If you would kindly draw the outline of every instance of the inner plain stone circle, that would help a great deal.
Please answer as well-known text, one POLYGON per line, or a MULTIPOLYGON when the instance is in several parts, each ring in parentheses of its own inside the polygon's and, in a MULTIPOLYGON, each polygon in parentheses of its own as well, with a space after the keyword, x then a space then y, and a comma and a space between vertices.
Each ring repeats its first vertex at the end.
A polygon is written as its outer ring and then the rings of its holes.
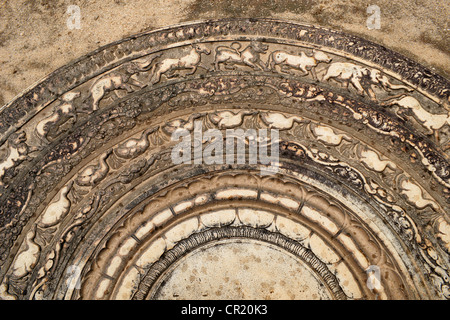
POLYGON ((316 273, 307 266, 302 260, 283 249, 272 244, 256 240, 243 238, 241 239, 224 239, 199 247, 174 263, 161 277, 154 287, 148 298, 166 300, 173 299, 188 300, 194 297, 198 299, 259 300, 284 299, 317 300, 329 300, 333 298, 316 273))

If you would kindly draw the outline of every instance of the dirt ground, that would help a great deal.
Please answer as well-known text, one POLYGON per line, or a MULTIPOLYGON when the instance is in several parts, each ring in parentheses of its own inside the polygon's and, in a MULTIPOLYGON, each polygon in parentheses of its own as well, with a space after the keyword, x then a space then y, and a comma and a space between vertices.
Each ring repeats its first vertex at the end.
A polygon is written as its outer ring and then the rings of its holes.
POLYGON ((450 2, 445 0, 374 0, 370 1, 352 0, 256 0, 250 1, 226 0, 48 0, 0 0, 0 106, 6 103, 56 69, 103 45, 143 31, 175 24, 182 22, 231 17, 260 17, 273 18, 319 25, 359 35, 403 54, 447 77, 450 75, 450 21, 450 2), (370 14, 366 12, 369 5, 379 5, 381 12, 381 29, 368 30, 366 23, 370 14), (81 29, 69 29, 66 22, 69 17, 66 9, 71 5, 78 5, 81 10, 81 29))

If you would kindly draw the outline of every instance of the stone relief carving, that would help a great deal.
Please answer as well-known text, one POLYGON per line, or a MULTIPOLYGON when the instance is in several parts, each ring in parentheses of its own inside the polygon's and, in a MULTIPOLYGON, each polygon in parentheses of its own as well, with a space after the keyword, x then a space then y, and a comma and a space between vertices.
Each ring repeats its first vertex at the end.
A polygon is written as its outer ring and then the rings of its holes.
POLYGON ((209 119, 210 119, 212 123, 216 124, 220 129, 224 129, 233 128, 238 126, 241 125, 244 120, 244 117, 248 115, 253 115, 256 113, 252 111, 240 111, 236 112, 230 111, 222 111, 214 114, 210 114, 209 119))
POLYGON ((441 216, 443 217, 439 217, 436 221, 437 237, 442 241, 444 250, 448 253, 450 253, 450 225, 448 221, 446 220, 445 216, 441 216))
POLYGON ((281 130, 291 129, 296 122, 298 123, 303 121, 304 119, 300 117, 297 116, 287 117, 285 115, 278 113, 271 113, 267 112, 265 113, 261 113, 261 118, 264 123, 271 128, 273 128, 281 130))
POLYGON ((424 191, 416 184, 412 182, 408 179, 400 179, 401 194, 405 195, 409 202, 419 209, 422 209, 428 206, 432 207, 433 209, 437 211, 440 209, 436 202, 430 199, 429 195, 424 194, 424 191))
POLYGON ((27 145, 27 136, 25 132, 20 132, 12 135, 8 141, 6 150, 6 154, 3 159, 0 163, 0 186, 4 185, 3 179, 6 173, 6 171, 15 167, 25 160, 31 160, 30 153, 34 152, 39 151, 39 148, 27 145))
POLYGON ((140 138, 136 139, 132 138, 123 143, 119 144, 117 148, 114 149, 114 154, 118 157, 124 159, 131 159, 136 157, 145 152, 150 145, 149 139, 149 135, 153 134, 153 133, 160 128, 152 128, 143 132, 140 138))
MULTIPOLYGON (((279 114, 274 114, 270 115, 266 114, 266 118, 274 118, 276 119, 282 117, 282 119, 287 119, 286 117, 279 114)), ((234 124, 236 125, 240 123, 240 121, 236 123, 234 124)), ((332 135, 336 135, 333 131, 332 135)), ((291 127, 291 125, 287 126, 290 127, 291 127)))
POLYGON ((267 64, 271 70, 275 70, 275 66, 280 65, 280 72, 288 73, 290 68, 297 69, 303 72, 303 76, 307 75, 311 72, 313 79, 318 80, 317 75, 315 71, 315 67, 322 62, 326 63, 330 63, 332 59, 328 55, 321 51, 313 50, 313 55, 309 56, 303 52, 300 53, 300 55, 292 55, 287 52, 283 51, 275 51, 270 54, 268 59, 267 64))
MULTIPOLYGON (((384 245, 405 246, 412 254, 375 261, 390 270, 412 259, 430 280, 422 280, 425 288, 431 281, 434 287, 431 297, 449 298, 448 239, 449 172, 448 157, 442 151, 446 135, 448 93, 446 80, 421 69, 411 62, 388 56, 375 45, 359 40, 348 41, 346 35, 281 23, 252 22, 246 31, 248 36, 233 37, 233 21, 227 25, 227 39, 220 35, 225 25, 217 22, 160 31, 120 44, 121 48, 139 43, 131 55, 116 55, 113 50, 86 58, 99 69, 96 77, 79 76, 70 66, 54 85, 53 78, 18 100, 24 107, 14 109, 15 103, 0 111, 0 187, 0 239, 2 243, 0 254, 0 297, 46 299, 58 296, 55 281, 62 280, 71 254, 92 265, 88 257, 78 256, 77 246, 83 244, 88 227, 110 216, 135 215, 134 206, 157 190, 183 182, 193 171, 189 168, 179 168, 175 176, 170 165, 170 156, 163 151, 177 127, 193 131, 195 119, 208 128, 270 128, 281 130, 284 178, 290 179, 307 167, 311 173, 310 182, 329 178, 338 193, 347 188, 379 209, 377 213, 395 232, 395 238, 372 240, 361 232, 355 239, 349 230, 356 230, 357 208, 340 223, 318 214, 284 189, 285 194, 244 187, 230 187, 239 183, 240 179, 210 180, 224 185, 222 190, 211 195, 204 194, 193 200, 169 204, 161 201, 161 215, 146 228, 164 227, 166 222, 210 199, 237 201, 268 201, 273 205, 298 214, 336 237, 337 241, 348 250, 364 276, 371 259, 368 251, 381 258, 384 245), (261 34, 277 34, 293 41, 265 42, 261 34), (354 90, 342 91, 331 79, 353 86, 360 96, 354 95, 354 90), (17 119, 18 126, 6 129, 4 122, 9 119, 17 119), (132 196, 148 180, 149 185, 135 200, 132 196), (386 107, 399 108, 398 115, 383 111, 386 107), (413 118, 422 126, 403 126, 413 118), (437 135, 433 141, 423 137, 423 133, 437 135), (172 46, 172 41, 184 41, 181 46, 172 46), (38 111, 30 122, 27 117, 33 114, 34 107, 38 111), (366 67, 364 60, 380 67, 366 67), (407 109, 413 116, 402 118, 407 109), (48 105, 56 93, 60 98, 48 105), (22 238, 20 247, 11 245, 22 238), (300 50, 295 41, 303 41, 300 50), (37 217, 34 229, 32 217, 37 217)), ((190 220, 193 225, 214 228, 229 226, 240 228, 267 229, 308 245, 316 256, 333 261, 333 248, 320 245, 320 237, 287 230, 304 230, 279 216, 275 222, 246 208, 238 207, 231 215, 235 218, 227 220, 227 214, 190 220)), ((104 247, 117 259, 104 272, 112 277, 126 259, 128 250, 153 234, 141 230, 123 244, 104 247)), ((174 237, 161 253, 168 252, 189 237, 187 223, 167 234, 174 237)), ((392 272, 392 279, 402 279, 411 292, 421 291, 411 284, 418 275, 406 270, 392 272)), ((203 166, 194 173, 208 179, 229 168, 203 166)), ((346 278, 343 266, 330 262, 326 268, 332 268, 340 286, 346 278)), ((112 279, 102 279, 95 288, 102 298, 111 287, 112 279)), ((384 298, 393 296, 396 289, 384 282, 377 293, 384 298)), ((349 288, 341 288, 349 298, 370 297, 370 292, 350 294, 349 288)), ((140 266, 133 269, 141 281, 146 271, 140 266)), ((256 183, 269 188, 275 182, 269 179, 256 183)), ((103 229, 110 230, 114 224, 109 220, 103 229)), ((240 178, 244 180, 260 181, 253 177, 240 178)), ((364 283, 368 278, 361 278, 354 283, 364 283)), ((135 227, 130 224, 123 227, 130 231, 135 227)), ((368 233, 380 234, 371 228, 368 233)))
POLYGON ((187 75, 190 75, 195 73, 199 64, 200 64, 202 58, 202 54, 210 55, 210 50, 206 48, 203 44, 193 44, 192 48, 188 54, 179 58, 167 58, 161 61, 156 63, 153 67, 151 72, 150 79, 154 79, 153 84, 160 82, 162 73, 168 77, 166 78, 171 78, 175 76, 175 71, 186 69, 191 70, 187 75))
POLYGON ((439 143, 439 130, 445 125, 450 125, 450 112, 447 114, 433 114, 425 110, 418 100, 411 96, 403 95, 403 96, 389 100, 386 103, 387 106, 397 106, 401 109, 396 113, 401 117, 406 111, 410 111, 419 124, 426 128, 429 135, 434 134, 439 143))
MULTIPOLYGON (((259 217, 251 214, 252 210, 239 210, 239 219, 236 218, 237 210, 225 210, 215 215, 211 213, 202 216, 201 220, 203 225, 210 228, 232 225, 237 226, 242 223, 248 226, 269 228, 271 231, 280 230, 291 238, 295 238, 292 231, 296 232, 303 244, 309 246, 310 242, 314 252, 321 253, 315 250, 321 248, 317 245, 316 236, 309 239, 312 235, 307 232, 302 235, 299 232, 304 228, 281 217, 276 218, 276 227, 275 225, 273 215, 260 212, 259 217)), ((200 226, 198 222, 193 223, 192 218, 188 224, 192 226, 187 229, 181 225, 175 228, 177 231, 167 233, 167 237, 168 244, 161 247, 163 251, 151 249, 147 250, 148 254, 145 259, 138 259, 139 269, 145 269, 152 265, 150 259, 153 261, 166 250, 172 249, 177 242, 174 238, 180 237, 180 233, 185 233, 200 226)), ((145 239, 144 234, 152 231, 155 226, 162 226, 166 222, 174 218, 170 210, 166 210, 154 216, 155 225, 151 223, 141 227, 134 235, 139 235, 139 239, 145 239)), ((252 199, 257 197, 257 192, 247 189, 240 188, 217 191, 215 199, 240 199, 244 194, 246 198, 252 199)), ((299 203, 285 196, 276 196, 270 193, 262 192, 260 198, 271 203, 281 205, 287 208, 295 209, 299 207, 299 203)), ((192 209, 192 203, 200 204, 204 204, 206 199, 212 199, 204 195, 200 195, 196 198, 182 203, 172 209, 179 215, 184 211, 192 209)), ((319 212, 306 210, 307 206, 303 205, 306 214, 311 218, 318 219, 314 216, 319 212)), ((326 226, 332 232, 337 232, 340 228, 333 227, 333 223, 329 221, 326 226)), ((331 257, 321 256, 322 261, 329 261, 331 257)), ((318 199, 313 197, 311 201, 317 201, 318 199)), ((148 206, 149 208, 155 206, 154 204, 148 206)), ((328 218, 322 217, 321 219, 327 220, 328 218)), ((298 192, 293 194, 300 196, 298 192)), ((103 297, 103 293, 98 297, 103 297)), ((205 229, 203 226, 200 231, 205 229)), ((113 273, 107 273, 113 276, 113 273)))
POLYGON ((51 203, 46 209, 42 216, 39 226, 46 228, 51 227, 59 223, 64 216, 68 213, 70 209, 71 203, 70 199, 66 198, 73 185, 72 181, 66 186, 62 188, 56 201, 51 203))
POLYGON ((319 141, 321 141, 324 143, 335 146, 340 145, 343 140, 347 140, 347 142, 350 138, 344 134, 336 134, 332 128, 326 126, 320 125, 315 125, 312 127, 312 131, 319 141))
MULTIPOLYGON (((420 91, 427 90, 439 96, 438 100, 443 99, 448 100, 449 92, 443 88, 442 84, 446 82, 444 78, 429 71, 421 70, 421 66, 409 61, 404 61, 388 50, 383 51, 380 46, 365 40, 352 37, 336 32, 326 32, 320 28, 286 23, 275 26, 271 21, 248 21, 239 19, 235 21, 213 22, 209 26, 205 26, 200 23, 188 26, 176 27, 177 31, 162 30, 159 35, 145 34, 140 37, 133 43, 126 43, 127 48, 135 47, 136 52, 145 51, 146 46, 156 46, 161 39, 170 39, 174 41, 182 41, 193 37, 197 37, 201 34, 206 37, 213 37, 225 32, 231 37, 236 33, 242 33, 242 24, 249 24, 245 29, 250 34, 257 31, 262 35, 276 35, 282 38, 291 38, 320 45, 329 46, 342 50, 361 58, 374 61, 384 67, 391 69, 395 67, 407 80, 412 82, 420 91)), ((112 60, 123 57, 114 55, 114 50, 109 49, 108 55, 102 52, 97 55, 87 58, 93 62, 91 69, 102 68, 112 60)), ((71 66, 59 73, 66 73, 63 85, 73 81, 70 77, 76 74, 75 67, 71 66)), ((39 86, 29 94, 32 96, 43 88, 39 86)), ((125 45, 121 43, 115 46, 120 47, 125 45)), ((1 131, 4 132, 4 124, 1 131)))
POLYGON ((76 112, 73 103, 74 100, 80 97, 80 92, 70 92, 61 97, 61 103, 56 106, 53 111, 51 115, 40 122, 38 124, 36 127, 36 133, 40 139, 46 143, 48 143, 47 135, 51 129, 51 128, 55 126, 60 122, 61 118, 68 117, 72 117, 74 122, 76 122, 77 113, 76 112))
POLYGON ((376 152, 367 148, 358 148, 358 151, 359 157, 361 161, 366 167, 377 172, 383 172, 388 168, 392 170, 396 170, 397 169, 397 165, 391 161, 382 159, 382 157, 376 152))
POLYGON ((184 129, 190 131, 194 130, 194 124, 195 120, 201 119, 205 114, 204 113, 202 114, 194 114, 190 116, 187 120, 185 119, 178 119, 170 121, 165 125, 162 127, 162 131, 166 134, 168 135, 172 135, 177 129, 184 129))
POLYGON ((262 43, 257 41, 253 41, 246 47, 240 51, 242 45, 238 42, 233 42, 230 47, 220 46, 216 47, 215 52, 215 58, 214 62, 215 70, 220 70, 220 65, 224 64, 226 68, 234 69, 236 65, 243 65, 252 68, 256 70, 261 70, 265 71, 267 68, 265 62, 264 64, 259 55, 267 52, 268 46, 262 43))
POLYGON ((412 91, 412 88, 402 85, 396 85, 392 84, 387 76, 382 75, 380 71, 372 68, 363 67, 352 63, 336 62, 330 65, 322 80, 323 81, 327 81, 330 79, 334 79, 343 82, 345 88, 348 88, 350 83, 355 88, 360 95, 367 94, 372 100, 376 100, 375 94, 373 88, 374 85, 378 85, 383 89, 387 91, 394 90, 401 90, 412 91))
MULTIPOLYGON (((283 123, 289 118, 281 114, 275 113, 264 113, 262 119, 279 119, 283 120, 282 123, 283 123)), ((319 154, 315 154, 314 152, 309 155, 317 161, 319 161, 323 163, 335 163, 334 165, 340 164, 335 160, 329 159, 333 162, 329 162, 328 158, 323 156, 318 157, 319 154)), ((292 123, 287 126, 283 127, 284 130, 293 128, 292 127, 293 119, 295 119, 295 117, 290 117, 292 123)), ((123 177, 130 177, 130 172, 123 174, 123 177)), ((336 133, 332 131, 328 132, 332 136, 336 136, 336 133)), ((240 121, 239 121, 234 123, 235 126, 237 126, 242 122, 240 121)), ((271 124, 266 121, 266 125, 270 125, 271 124)), ((66 190, 62 190, 61 194, 62 193, 66 192, 66 190)), ((220 113, 218 114, 227 114, 224 112, 220 113)), ((178 121, 178 123, 183 123, 179 121, 178 121)), ((218 124, 218 121, 214 123, 218 124)), ((373 187, 373 183, 371 187, 372 189, 373 187)), ((326 143, 326 139, 324 142, 326 143)), ((371 155, 373 156, 373 152, 371 155)), ((358 183, 361 184, 361 182, 358 183)), ((228 113, 231 114, 233 113, 228 113)), ((202 115, 205 116, 207 115, 202 115)))
POLYGON ((105 178, 109 170, 109 166, 106 162, 106 160, 111 153, 110 151, 103 154, 99 159, 97 164, 91 165, 85 168, 77 177, 76 182, 79 186, 92 186, 96 184, 105 178))
POLYGON ((145 65, 141 66, 135 62, 127 63, 121 67, 121 70, 115 70, 95 81, 90 90, 92 102, 92 106, 91 111, 95 111, 98 110, 100 101, 102 100, 107 93, 112 92, 117 95, 116 90, 125 90, 129 93, 135 91, 134 87, 143 88, 145 85, 132 77, 133 75, 147 70, 152 67, 153 58, 145 65))

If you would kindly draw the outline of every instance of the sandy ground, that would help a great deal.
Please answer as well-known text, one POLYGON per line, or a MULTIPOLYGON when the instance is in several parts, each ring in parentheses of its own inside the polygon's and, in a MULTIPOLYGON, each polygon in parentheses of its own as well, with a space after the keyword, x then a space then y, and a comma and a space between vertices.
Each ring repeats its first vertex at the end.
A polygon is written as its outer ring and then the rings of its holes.
POLYGON ((230 17, 263 17, 315 24, 359 35, 399 52, 425 65, 446 77, 450 76, 450 21, 450 2, 446 0, 375 0, 371 1, 351 0, 258 0, 248 1, 226 0, 80 0, 0 0, 0 105, 3 105, 54 70, 103 45, 143 31, 188 21, 230 17), (381 30, 368 30, 366 22, 369 15, 366 10, 369 5, 378 5, 381 10, 381 30), (67 7, 76 4, 81 10, 81 30, 70 30, 67 26, 67 7))

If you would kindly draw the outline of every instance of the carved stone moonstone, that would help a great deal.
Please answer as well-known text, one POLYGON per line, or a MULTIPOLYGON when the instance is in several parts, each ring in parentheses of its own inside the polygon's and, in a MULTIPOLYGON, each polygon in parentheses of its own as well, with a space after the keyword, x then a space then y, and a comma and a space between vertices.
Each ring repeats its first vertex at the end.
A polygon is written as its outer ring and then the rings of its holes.
MULTIPOLYGON (((447 79, 394 52, 363 39, 327 29, 272 20, 237 19, 193 23, 145 33, 112 44, 58 70, 0 110, 0 299, 426 299, 450 299, 450 208, 450 85, 447 79), (224 134, 230 129, 279 131, 277 173, 260 174, 269 168, 267 163, 230 163, 208 162, 174 163, 171 152, 177 143, 171 136, 181 128, 192 134, 200 123, 201 130, 216 129, 224 134)), ((204 151, 211 147, 211 141, 204 138, 197 147, 204 151)))

